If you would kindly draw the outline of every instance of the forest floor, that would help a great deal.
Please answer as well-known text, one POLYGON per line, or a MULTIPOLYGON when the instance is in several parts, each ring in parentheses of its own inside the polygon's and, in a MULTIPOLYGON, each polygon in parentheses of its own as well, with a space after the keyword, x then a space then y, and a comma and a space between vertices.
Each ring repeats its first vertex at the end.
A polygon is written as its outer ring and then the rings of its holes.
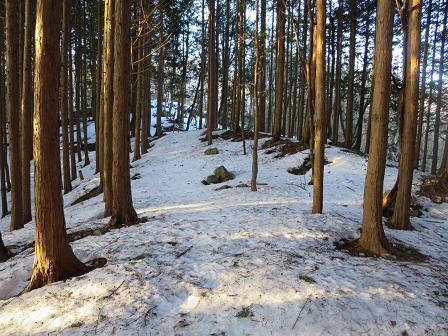
MULTIPOLYGON (((325 166, 324 215, 311 215, 312 187, 308 183, 312 172, 302 176, 288 174, 288 168, 299 166, 308 154, 303 152, 281 158, 260 151, 258 192, 238 184, 251 184, 251 141, 247 142, 249 155, 242 155, 242 143, 217 139, 213 146, 219 149, 219 155, 205 156, 206 144, 199 141, 200 131, 170 133, 154 143, 148 154, 131 166, 133 202, 142 223, 103 234, 99 231, 71 243, 75 252, 84 262, 99 257, 107 258, 106 265, 87 274, 18 296, 30 277, 33 260, 34 223, 30 223, 21 230, 6 233, 10 218, 3 218, 0 225, 5 243, 17 254, 7 262, 0 264, 0 330, 2 335, 46 334, 71 335, 395 335, 448 335, 448 204, 437 205, 424 198, 418 198, 424 208, 422 218, 411 218, 416 231, 385 230, 389 238, 415 248, 429 258, 423 262, 400 262, 395 260, 351 256, 335 249, 334 243, 341 239, 359 237, 367 158, 332 147, 327 148, 327 159, 332 162, 325 166), (204 185, 200 182, 222 164, 235 175, 235 179, 218 185, 204 185), (225 184, 233 188, 214 190, 225 184)), ((95 159, 91 152, 91 166, 83 168, 85 180, 74 183, 76 188, 65 196, 65 213, 68 231, 75 232, 90 228, 102 228, 109 220, 101 218, 103 209, 102 194, 72 207, 72 202, 99 184, 99 175, 93 175, 95 159)), ((397 170, 388 166, 385 181, 386 188, 393 186, 397 170)))

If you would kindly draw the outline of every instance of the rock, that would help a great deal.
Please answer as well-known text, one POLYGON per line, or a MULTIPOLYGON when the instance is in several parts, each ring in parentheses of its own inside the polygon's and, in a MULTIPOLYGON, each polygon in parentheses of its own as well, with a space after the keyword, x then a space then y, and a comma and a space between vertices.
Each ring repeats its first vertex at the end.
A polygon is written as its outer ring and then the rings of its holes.
POLYGON ((213 175, 209 175, 205 180, 201 181, 204 185, 216 184, 224 182, 229 180, 234 179, 234 174, 233 174, 227 170, 224 166, 217 167, 214 171, 213 175))
POLYGON ((244 183, 241 183, 235 186, 237 188, 243 188, 248 187, 250 186, 244 183))
POLYGON ((218 191, 232 188, 231 186, 227 185, 223 185, 223 186, 216 188, 215 191, 218 191))
POLYGON ((234 179, 234 175, 230 172, 223 166, 220 166, 214 170, 214 174, 219 180, 219 182, 218 183, 227 181, 233 179, 234 179))
POLYGON ((97 229, 93 231, 92 235, 95 236, 101 236, 102 234, 101 230, 97 229))
POLYGON ((215 155, 219 154, 219 152, 217 148, 207 148, 204 152, 205 155, 215 155))

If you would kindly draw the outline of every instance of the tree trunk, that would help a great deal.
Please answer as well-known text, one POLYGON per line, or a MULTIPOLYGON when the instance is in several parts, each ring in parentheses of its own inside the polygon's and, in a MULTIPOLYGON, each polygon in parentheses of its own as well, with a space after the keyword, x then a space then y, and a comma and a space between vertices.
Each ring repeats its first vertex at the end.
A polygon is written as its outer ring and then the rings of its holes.
POLYGON ((22 190, 20 147, 20 128, 19 124, 20 110, 20 99, 19 92, 20 88, 19 59, 19 13, 20 3, 16 0, 6 0, 6 30, 7 52, 7 67, 8 71, 7 80, 7 112, 9 124, 8 133, 9 131, 9 152, 11 168, 11 230, 23 228, 23 213, 22 190))
MULTIPOLYGON (((260 86, 258 82, 261 72, 264 72, 265 70, 260 63, 260 56, 261 51, 260 44, 260 37, 258 31, 259 5, 259 0, 256 0, 256 5, 255 33, 255 57, 254 80, 253 86, 254 88, 254 102, 255 106, 254 125, 254 138, 252 154, 252 168, 251 187, 251 191, 257 191, 258 160, 258 135, 260 123, 259 124, 260 112, 260 94, 259 90, 260 86)), ((264 39, 263 32, 261 38, 264 39)), ((261 0, 264 2, 266 0, 261 0)))
POLYGON ((5 61, 5 33, 4 20, 0 20, 0 172, 2 208, 2 218, 8 214, 7 188, 6 181, 6 169, 7 163, 6 148, 6 144, 4 140, 6 131, 5 132, 6 116, 6 89, 5 84, 6 80, 5 61))
POLYGON ((414 168, 418 170, 419 163, 421 144, 423 128, 424 106, 425 99, 426 93, 426 79, 428 58, 429 40, 429 29, 431 24, 432 4, 432 0, 429 0, 427 17, 425 29, 425 35, 423 47, 422 71, 421 82, 421 86, 418 111, 419 111, 417 132, 417 136, 415 163, 414 168))
POLYGON ((70 171, 69 145, 68 132, 68 69, 67 64, 69 48, 69 38, 68 34, 69 26, 69 8, 67 0, 63 0, 62 5, 62 11, 63 15, 62 22, 62 38, 60 60, 61 58, 61 74, 60 78, 61 84, 61 94, 60 99, 61 119, 62 137, 63 147, 63 185, 64 193, 69 193, 72 189, 70 171))
MULTIPOLYGON (((141 158, 140 151, 140 129, 142 117, 143 91, 142 87, 143 85, 143 65, 141 61, 144 56, 143 48, 144 48, 143 40, 143 36, 139 36, 137 36, 137 71, 136 78, 136 104, 135 113, 134 136, 134 150, 133 161, 137 161, 141 158)), ((137 18, 139 27, 138 26, 138 31, 143 35, 143 13, 140 13, 139 17, 137 18)), ((140 7, 140 11, 142 10, 140 7)))
POLYGON ((284 75, 285 47, 285 0, 277 0, 277 29, 276 52, 275 84, 275 107, 274 126, 272 136, 272 140, 276 141, 280 140, 281 136, 282 109, 283 97, 284 75))
POLYGON ((114 93, 113 89, 114 67, 114 20, 115 0, 105 0, 104 5, 104 33, 103 56, 103 84, 102 86, 103 108, 103 176, 104 180, 103 189, 105 205, 104 218, 111 215, 113 197, 112 182, 112 143, 114 136, 112 124, 114 93))
POLYGON ((23 216, 22 220, 24 224, 30 222, 32 218, 31 213, 30 177, 30 162, 32 158, 32 143, 31 139, 32 135, 32 106, 31 101, 33 96, 32 77, 32 58, 31 54, 32 40, 32 25, 31 21, 32 11, 32 7, 31 0, 25 0, 25 19, 23 52, 22 71, 22 85, 20 127, 20 141, 22 193, 22 206, 23 216))
POLYGON ((207 105, 208 103, 207 112, 207 137, 208 145, 212 145, 212 135, 215 123, 214 118, 216 114, 216 102, 217 98, 216 94, 215 85, 217 85, 216 60, 216 52, 215 39, 216 35, 215 28, 215 0, 209 0, 208 40, 208 94, 207 105))
POLYGON ((62 193, 60 187, 61 176, 59 163, 58 114, 58 95, 53 94, 59 92, 58 71, 53 70, 58 69, 60 56, 59 43, 60 21, 60 2, 56 0, 37 0, 35 75, 34 154, 35 162, 35 223, 36 227, 35 244, 35 257, 31 279, 25 291, 29 291, 53 282, 64 280, 70 277, 81 275, 87 271, 87 267, 76 258, 68 242, 65 225, 62 193))
MULTIPOLYGON (((431 170, 431 174, 435 175, 437 171, 438 155, 438 147, 440 128, 440 116, 442 100, 442 90, 444 63, 444 57, 440 57, 439 64, 439 70, 438 87, 437 85, 438 92, 436 110, 436 118, 435 122, 433 152, 431 170)), ((446 27, 448 14, 445 10, 443 22, 442 41, 440 52, 441 55, 444 55, 445 51, 446 33, 446 27)))
POLYGON ((392 54, 393 20, 394 8, 394 3, 389 0, 378 0, 377 5, 376 32, 374 58, 374 83, 372 105, 372 132, 370 140, 370 148, 364 194, 364 209, 361 236, 359 240, 360 246, 365 249, 374 254, 380 255, 388 253, 389 245, 385 236, 382 223, 382 205, 383 187, 386 159, 388 121, 389 113, 390 91, 390 77, 392 54))
MULTIPOLYGON (((72 53, 70 51, 68 56, 69 86, 68 90, 69 98, 69 127, 70 155, 71 177, 72 181, 76 179, 77 177, 76 152, 75 143, 75 136, 74 125, 75 121, 73 100, 74 96, 73 89, 73 73, 72 69, 73 65, 72 53)), ((69 37, 69 48, 71 49, 71 42, 69 37)), ((70 31, 68 33, 70 38, 70 31)))
POLYGON ((326 134, 326 123, 325 92, 325 22, 326 0, 316 0, 316 15, 317 23, 315 33, 315 68, 315 109, 316 121, 314 139, 313 183, 313 213, 322 213, 323 207, 323 188, 325 152, 326 134))
POLYGON ((337 10, 337 22, 338 20, 337 29, 337 51, 336 62, 335 95, 334 107, 333 120, 333 127, 332 142, 334 145, 338 145, 339 140, 339 120, 341 112, 341 78, 342 56, 342 50, 343 28, 343 5, 342 0, 339 0, 339 6, 337 10))
POLYGON ((129 117, 130 69, 130 2, 126 0, 115 0, 114 23, 114 66, 113 89, 114 94, 113 101, 113 113, 112 122, 113 126, 112 155, 113 159, 112 166, 112 192, 113 196, 112 209, 112 217, 108 225, 110 227, 129 226, 138 222, 138 217, 133 207, 131 190, 129 160, 129 117))
POLYGON ((11 253, 10 252, 6 247, 3 242, 1 232, 0 233, 0 262, 4 262, 5 261, 11 257, 11 253))
POLYGON ((162 126, 161 122, 162 116, 163 95, 164 75, 164 60, 165 56, 164 37, 163 17, 165 0, 160 0, 158 5, 159 9, 159 18, 158 22, 159 28, 159 43, 158 66, 158 70, 157 79, 158 77, 157 86, 157 110, 156 133, 157 138, 162 136, 162 126))
POLYGON ((350 35, 349 58, 348 88, 347 96, 347 100, 345 136, 345 147, 350 148, 352 147, 352 135, 353 113, 354 84, 355 57, 356 55, 356 39, 357 17, 357 0, 350 0, 350 35))
POLYGON ((361 147, 362 140, 363 122, 365 110, 366 109, 365 102, 366 87, 367 73, 367 69, 369 61, 368 58, 369 44, 371 31, 370 30, 370 17, 366 17, 366 25, 364 37, 365 39, 364 51, 363 60, 363 66, 361 78, 361 84, 360 97, 358 119, 358 125, 356 131, 356 138, 354 148, 355 150, 359 151, 361 147))
POLYGON ((404 111, 402 129, 402 136, 400 140, 400 153, 398 179, 398 186, 393 215, 390 222, 391 226, 398 229, 411 229, 409 209, 410 207, 414 162, 416 136, 417 118, 418 89, 419 67, 420 27, 421 4, 420 0, 411 0, 409 5, 411 10, 409 16, 407 38, 408 39, 406 57, 406 74, 404 98, 404 111))

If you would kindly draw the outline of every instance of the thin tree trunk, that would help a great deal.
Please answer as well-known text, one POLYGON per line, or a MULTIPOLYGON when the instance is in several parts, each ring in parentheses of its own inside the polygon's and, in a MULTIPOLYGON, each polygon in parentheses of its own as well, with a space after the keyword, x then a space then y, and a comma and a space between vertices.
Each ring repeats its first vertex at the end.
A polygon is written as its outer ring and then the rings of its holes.
POLYGON ((30 175, 30 162, 32 158, 32 143, 31 139, 32 135, 32 106, 31 101, 33 97, 32 74, 32 57, 31 53, 32 39, 32 7, 31 0, 25 0, 25 20, 23 50, 22 73, 21 115, 20 118, 20 138, 21 142, 20 146, 21 164, 22 196, 22 204, 23 216, 22 220, 24 224, 30 222, 32 218, 31 211, 30 175))
POLYGON ((339 120, 341 112, 341 78, 342 56, 342 50, 343 28, 343 5, 342 0, 339 0, 339 6, 337 10, 337 18, 338 23, 337 32, 337 46, 336 67, 335 90, 334 112, 333 117, 333 133, 332 142, 334 145, 338 145, 339 140, 339 120))
POLYGON ((419 163, 421 144, 423 128, 424 106, 425 99, 426 93, 426 79, 428 58, 429 40, 429 29, 431 24, 432 4, 432 0, 429 0, 427 17, 425 29, 425 34, 423 48, 422 71, 421 82, 421 86, 418 112, 419 110, 418 124, 417 128, 416 151, 415 163, 414 168, 418 170, 419 163))
POLYGON ((69 193, 72 189, 70 171, 69 145, 68 132, 68 69, 67 65, 69 46, 68 34, 69 26, 69 9, 67 0, 63 0, 62 7, 63 18, 62 19, 62 39, 60 59, 61 59, 61 77, 60 75, 61 87, 60 98, 62 138, 63 146, 63 185, 64 193, 69 193))
POLYGON ((214 118, 216 114, 216 101, 217 97, 216 94, 215 85, 217 85, 216 62, 216 51, 215 40, 216 36, 215 27, 215 17, 216 13, 215 6, 215 0, 209 0, 208 40, 208 94, 207 105, 208 103, 207 112, 207 137, 208 145, 212 145, 212 135, 215 123, 214 118))
POLYGON ((112 139, 114 139, 113 129, 112 125, 114 92, 113 89, 114 67, 114 18, 115 0, 105 0, 104 5, 104 33, 103 56, 103 91, 102 95, 103 99, 103 129, 104 134, 103 143, 103 176, 104 180, 103 189, 105 205, 104 217, 111 216, 113 198, 112 181, 112 139))
POLYGON ((22 188, 21 168, 20 145, 20 127, 19 123, 20 111, 20 98, 19 94, 20 86, 20 77, 19 50, 20 46, 18 37, 19 35, 19 13, 20 3, 16 0, 6 0, 6 30, 7 52, 7 66, 8 70, 7 83, 7 112, 9 124, 8 133, 9 131, 9 150, 11 169, 11 230, 23 228, 23 213, 22 188))
POLYGON ((276 141, 280 140, 281 136, 282 120, 282 112, 284 77, 285 47, 285 0, 277 0, 277 35, 276 46, 275 91, 275 107, 274 126, 272 136, 272 140, 276 141))
MULTIPOLYGON (((69 125, 69 129, 70 152, 71 180, 74 181, 77 177, 76 152, 75 143, 75 134, 74 125, 75 121, 74 110, 74 106, 73 99, 74 101, 73 85, 73 73, 72 69, 73 65, 72 54, 70 51, 68 54, 68 71, 69 81, 68 85, 69 113, 68 119, 69 125)), ((70 35, 71 35, 69 30, 68 34, 69 38, 69 49, 71 49, 70 35)))
MULTIPOLYGON (((440 118, 442 99, 442 89, 444 65, 444 57, 440 57, 439 63, 438 84, 437 86, 438 92, 436 110, 436 114, 434 134, 433 143, 433 152, 431 170, 431 174, 435 175, 437 171, 438 155, 438 148, 440 128, 440 118)), ((448 13, 445 11, 443 20, 442 41, 440 52, 441 55, 444 55, 445 51, 446 35, 446 29, 448 13)))
POLYGON ((5 60, 5 24, 4 20, 0 20, 0 172, 2 208, 2 218, 8 214, 7 188, 6 181, 6 169, 7 163, 6 148, 6 144, 4 140, 5 136, 6 112, 6 89, 5 85, 6 81, 5 60))
POLYGON ((316 122, 314 138, 314 150, 313 173, 313 204, 312 213, 322 213, 323 207, 323 188, 325 152, 326 134, 326 124, 325 87, 325 22, 326 0, 316 0, 316 16, 317 22, 315 34, 315 58, 316 62, 315 71, 316 75, 315 82, 315 106, 316 122))
POLYGON ((165 0, 160 0, 158 5, 159 9, 159 18, 158 23, 159 27, 159 45, 158 66, 158 70, 157 79, 158 77, 157 86, 157 111, 156 132, 156 136, 161 138, 162 134, 162 126, 161 124, 163 100, 164 70, 165 46, 163 45, 164 41, 164 36, 163 17, 165 0))
POLYGON ((350 0, 350 36, 349 59, 348 88, 347 96, 347 100, 345 136, 345 147, 350 148, 352 147, 352 135, 353 113, 354 86, 354 79, 356 43, 357 14, 357 0, 350 0))

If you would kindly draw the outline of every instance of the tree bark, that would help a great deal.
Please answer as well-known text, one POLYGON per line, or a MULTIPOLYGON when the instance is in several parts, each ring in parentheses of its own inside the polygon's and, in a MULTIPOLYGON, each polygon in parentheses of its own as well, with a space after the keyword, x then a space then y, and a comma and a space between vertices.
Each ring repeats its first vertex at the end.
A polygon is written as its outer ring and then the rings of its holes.
POLYGON ((156 133, 157 138, 162 136, 162 127, 161 123, 162 113, 163 100, 164 70, 164 60, 165 56, 164 37, 163 17, 165 0, 159 0, 159 18, 158 23, 159 27, 159 52, 158 56, 157 93, 157 110, 156 133))
POLYGON ((8 133, 9 131, 9 150, 11 170, 11 230, 22 229, 24 224, 23 219, 22 183, 21 172, 20 141, 20 127, 19 123, 20 111, 20 99, 19 92, 20 88, 19 47, 19 15, 20 3, 16 0, 6 0, 6 30, 7 52, 7 67, 8 71, 7 80, 7 112, 9 124, 8 133))
POLYGON ((61 176, 59 162, 58 115, 58 95, 54 93, 59 91, 58 71, 53 71, 59 67, 60 52, 59 47, 60 15, 61 6, 59 0, 37 0, 35 75, 34 155, 35 161, 35 222, 36 226, 35 245, 35 257, 31 279, 25 291, 29 291, 53 282, 64 280, 70 277, 81 275, 87 271, 87 267, 76 258, 68 242, 65 225, 62 193, 60 187, 61 176))
POLYGON ((104 13, 104 33, 103 56, 103 84, 102 86, 103 108, 103 176, 104 180, 103 189, 105 205, 104 218, 111 215, 113 197, 112 182, 112 140, 114 136, 112 124, 114 93, 113 87, 114 69, 114 20, 115 0, 105 0, 104 4, 105 8, 104 13))
POLYGON ((370 148, 364 194, 364 209, 361 236, 359 242, 360 246, 365 249, 374 254, 381 255, 388 253, 389 249, 389 244, 385 236, 382 223, 382 206, 383 186, 386 160, 387 142, 387 136, 389 109, 390 95, 390 77, 392 54, 392 46, 394 3, 389 0, 378 0, 377 5, 376 32, 374 58, 374 83, 372 105, 372 132, 370 140, 370 148))
POLYGON ((425 99, 426 93, 426 79, 428 58, 429 40, 429 29, 431 24, 432 4, 432 0, 429 0, 427 17, 425 29, 425 34, 423 48, 422 71, 421 82, 421 86, 418 111, 419 111, 417 132, 417 136, 415 163, 414 168, 418 170, 419 163, 421 144, 423 128, 424 106, 425 99))
POLYGON ((272 136, 272 140, 276 141, 280 140, 281 136, 282 122, 282 112, 284 77, 285 46, 285 0, 277 0, 277 28, 276 51, 275 85, 275 105, 274 126, 272 136))
POLYGON ((391 226, 398 229, 411 229, 409 209, 410 207, 414 162, 416 136, 417 118, 419 63, 420 31, 420 26, 421 4, 420 0, 410 0, 410 12, 408 21, 407 44, 408 51, 406 53, 406 74, 404 98, 404 113, 402 121, 402 132, 400 142, 400 153, 398 179, 398 186, 393 215, 390 222, 391 226))
POLYGON ((345 147, 350 148, 352 147, 352 135, 353 113, 354 86, 354 79, 356 43, 357 14, 357 0, 350 0, 350 35, 349 58, 349 64, 348 83, 346 116, 345 139, 345 147))
POLYGON ((334 145, 338 145, 339 140, 339 121, 341 110, 341 78, 342 56, 342 50, 343 28, 343 5, 342 0, 339 0, 339 6, 337 10, 337 51, 336 62, 335 95, 334 107, 333 120, 333 127, 332 142, 334 145))
POLYGON ((214 127, 215 122, 214 118, 217 112, 216 109, 216 102, 217 98, 216 94, 215 85, 217 85, 216 60, 216 52, 215 39, 216 35, 215 28, 215 10, 215 0, 209 0, 209 8, 208 31, 208 83, 207 116, 207 137, 208 145, 212 145, 212 135, 214 127))
POLYGON ((115 0, 114 23, 114 66, 113 89, 114 94, 113 101, 113 115, 112 120, 114 136, 112 142, 113 146, 112 151, 113 162, 112 163, 112 192, 113 196, 112 209, 112 217, 108 225, 110 227, 130 226, 138 222, 138 217, 133 207, 131 190, 129 160, 129 117, 130 69, 130 2, 127 0, 115 0))
POLYGON ((316 76, 315 83, 315 107, 316 121, 314 139, 314 151, 313 174, 313 204, 312 213, 322 213, 323 207, 323 188, 325 152, 326 134, 326 124, 325 87, 325 22, 326 0, 316 0, 316 15, 317 23, 315 33, 315 60, 316 64, 315 69, 316 76))
POLYGON ((32 39, 32 7, 31 0, 25 0, 25 9, 24 36, 22 70, 22 90, 21 99, 20 132, 20 142, 22 194, 22 206, 23 216, 22 220, 24 224, 30 222, 32 218, 31 211, 30 175, 30 162, 32 158, 32 114, 32 105, 31 101, 33 96, 32 75, 32 57, 31 53, 32 39))
MULTIPOLYGON (((436 110, 436 114, 433 143, 433 150, 431 170, 431 174, 434 175, 437 173, 438 155, 439 148, 438 145, 439 141, 440 125, 440 121, 442 94, 443 71, 444 69, 444 57, 440 57, 439 64, 439 71, 438 75, 439 75, 437 87, 438 91, 436 110)), ((443 22, 442 38, 442 42, 440 52, 441 55, 444 55, 445 51, 446 33, 446 27, 448 14, 445 10, 443 22)))
POLYGON ((69 26, 69 8, 67 0, 63 0, 62 5, 62 11, 63 15, 62 22, 62 38, 60 58, 61 60, 61 73, 60 77, 61 85, 61 93, 60 100, 62 137, 63 149, 63 156, 62 160, 63 164, 63 185, 64 193, 69 193, 72 189, 70 171, 69 145, 68 132, 68 68, 67 64, 69 48, 69 38, 68 34, 69 26))

